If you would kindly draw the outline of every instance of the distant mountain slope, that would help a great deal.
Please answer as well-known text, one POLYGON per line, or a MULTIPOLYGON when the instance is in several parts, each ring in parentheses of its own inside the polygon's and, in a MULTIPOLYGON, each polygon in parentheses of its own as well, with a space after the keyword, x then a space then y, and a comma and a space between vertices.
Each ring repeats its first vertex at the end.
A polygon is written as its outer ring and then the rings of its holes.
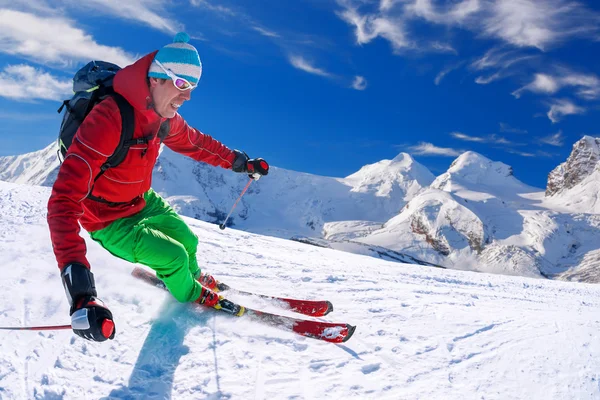
POLYGON ((550 201, 544 199, 542 190, 523 184, 512 175, 512 169, 504 164, 492 161, 476 153, 468 152, 463 154, 454 161, 447 172, 436 178, 431 187, 422 191, 407 204, 399 215, 386 222, 382 228, 356 240, 368 244, 381 246, 415 256, 420 259, 452 268, 537 277, 553 277, 573 267, 600 245, 600 215, 565 213, 557 212, 550 201))
MULTIPOLYGON (((308 174, 272 167, 269 176, 253 183, 229 222, 243 229, 286 237, 300 234, 320 236, 324 223, 351 219, 374 221, 382 223, 394 215, 421 189, 433 182, 433 176, 428 170, 404 152, 393 160, 385 160, 367 166, 346 178, 333 178, 308 174)), ((198 162, 180 155, 163 146, 153 174, 153 187, 164 196, 180 212, 184 215, 211 222, 222 222, 247 180, 246 176, 198 162)), ((19 156, 0 157, 0 180, 12 182, 51 186, 57 174, 58 160, 56 156, 56 145, 52 144, 44 150, 19 156)))
POLYGON ((573 150, 566 162, 562 163, 549 174, 546 194, 548 205, 555 209, 567 212, 600 214, 600 203, 599 199, 600 187, 600 138, 585 136, 573 145, 573 150))
POLYGON ((15 156, 8 156, 0 157, 0 180, 10 182, 25 184, 45 186, 52 186, 58 173, 59 161, 57 157, 57 150, 58 148, 56 143, 52 143, 44 149, 36 152, 15 156))
MULTIPOLYGON (((555 277, 559 279, 594 280, 592 272, 600 263, 593 255, 600 245, 600 204, 597 200, 600 189, 600 140, 587 136, 575 143, 570 157, 550 174, 546 190, 529 186, 516 179, 510 166, 489 159, 477 153, 467 152, 458 157, 444 174, 435 177, 408 154, 400 153, 396 158, 367 165, 345 178, 324 177, 272 167, 270 175, 253 183, 229 221, 236 227, 247 231, 287 238, 304 237, 304 241, 316 243, 325 238, 328 247, 380 257, 413 257, 420 261, 451 268, 536 277, 555 277), (576 278, 570 271, 579 271, 576 278)), ((183 157, 163 147, 153 174, 153 185, 181 214, 210 222, 221 222, 235 201, 248 178, 183 157)), ((49 185, 56 175, 56 152, 51 146, 43 151, 21 156, 0 158, 2 180, 49 185)))

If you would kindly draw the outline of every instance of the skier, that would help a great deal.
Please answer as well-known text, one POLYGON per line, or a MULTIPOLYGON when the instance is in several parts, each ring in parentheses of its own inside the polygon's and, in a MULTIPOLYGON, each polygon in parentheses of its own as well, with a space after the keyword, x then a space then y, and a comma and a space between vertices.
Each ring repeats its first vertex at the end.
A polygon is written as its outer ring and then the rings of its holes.
POLYGON ((93 239, 115 256, 134 263, 141 263, 153 269, 178 301, 199 303, 216 307, 220 299, 213 290, 217 282, 209 275, 201 273, 196 257, 198 239, 183 220, 151 187, 152 172, 162 142, 171 149, 199 161, 256 177, 268 174, 268 164, 259 159, 251 159, 243 152, 230 149, 211 137, 188 125, 178 112, 183 103, 189 99, 202 74, 202 66, 197 50, 191 45, 187 34, 178 32, 173 42, 117 72, 113 82, 114 90, 133 106, 135 124, 134 139, 154 135, 148 142, 130 147, 124 161, 116 167, 101 171, 101 167, 119 144, 122 122, 117 102, 110 96, 94 107, 80 126, 61 166, 48 203, 48 221, 53 248, 69 303, 73 331, 83 338, 101 342, 115 337, 115 328, 112 313, 97 296, 94 279, 86 253, 85 241, 79 235, 81 225, 93 239))

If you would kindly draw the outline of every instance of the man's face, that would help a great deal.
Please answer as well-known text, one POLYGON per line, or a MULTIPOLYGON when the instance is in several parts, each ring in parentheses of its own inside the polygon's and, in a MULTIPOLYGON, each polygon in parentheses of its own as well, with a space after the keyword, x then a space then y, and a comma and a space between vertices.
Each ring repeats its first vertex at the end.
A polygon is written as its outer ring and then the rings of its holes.
POLYGON ((182 91, 176 88, 170 79, 164 80, 165 79, 150 78, 150 91, 155 110, 162 118, 173 118, 176 114, 183 103, 191 98, 191 90, 182 91))

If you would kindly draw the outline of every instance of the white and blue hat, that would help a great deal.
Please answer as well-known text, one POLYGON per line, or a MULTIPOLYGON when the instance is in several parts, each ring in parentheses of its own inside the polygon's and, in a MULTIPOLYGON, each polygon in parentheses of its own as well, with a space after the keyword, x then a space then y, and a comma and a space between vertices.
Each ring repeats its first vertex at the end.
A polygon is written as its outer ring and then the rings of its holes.
MULTIPOLYGON (((176 34, 171 44, 165 46, 158 51, 154 59, 159 61, 163 66, 171 71, 176 75, 187 80, 194 85, 197 85, 202 73, 202 64, 196 48, 188 43, 190 39, 189 35, 183 32, 176 34)), ((148 74, 149 77, 167 79, 171 79, 157 64, 153 62, 150 67, 148 74)))

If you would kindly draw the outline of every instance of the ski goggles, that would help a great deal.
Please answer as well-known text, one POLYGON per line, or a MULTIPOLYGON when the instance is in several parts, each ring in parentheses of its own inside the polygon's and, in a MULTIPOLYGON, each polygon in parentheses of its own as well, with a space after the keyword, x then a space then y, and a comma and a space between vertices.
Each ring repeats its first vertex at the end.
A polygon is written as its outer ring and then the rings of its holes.
POLYGON ((198 85, 194 85, 187 80, 174 74, 171 70, 163 66, 158 60, 153 60, 169 77, 176 88, 181 91, 191 90, 195 89, 198 85))

